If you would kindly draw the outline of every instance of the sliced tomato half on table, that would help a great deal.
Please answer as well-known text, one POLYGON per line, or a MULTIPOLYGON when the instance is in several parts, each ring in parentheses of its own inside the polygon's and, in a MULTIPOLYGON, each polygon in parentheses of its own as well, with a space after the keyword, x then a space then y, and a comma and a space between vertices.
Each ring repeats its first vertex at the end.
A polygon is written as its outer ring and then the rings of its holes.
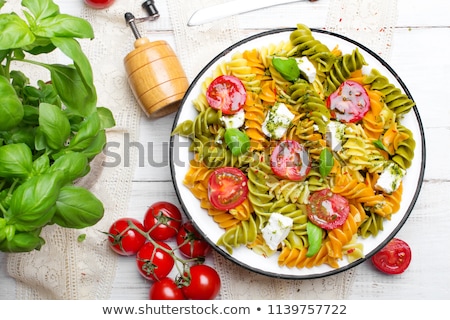
POLYGON ((236 77, 228 75, 223 75, 214 79, 208 87, 206 94, 206 98, 209 105, 214 109, 221 110, 223 114, 227 115, 234 114, 241 110, 245 103, 247 95, 245 88, 242 82, 236 77))
POLYGON ((233 208, 242 203, 246 199, 248 192, 248 180, 245 174, 240 169, 233 167, 224 167, 214 170, 211 174, 208 183, 208 196, 211 203, 214 207, 220 210, 228 210, 233 208))
POLYGON ((377 269, 385 273, 390 274, 399 274, 404 272, 408 267, 411 261, 412 256, 411 249, 407 243, 399 238, 394 238, 384 247, 371 258, 372 262, 377 269))
POLYGON ((343 225, 348 217, 350 211, 349 204, 346 198, 340 195, 334 193, 328 188, 313 193, 310 197, 306 209, 309 220, 316 225, 326 230, 331 230, 339 227, 343 225))
POLYGON ((299 181, 305 179, 311 168, 311 162, 307 150, 299 142, 292 140, 284 140, 277 144, 272 153, 270 159, 270 165, 274 174, 284 179, 299 181))
POLYGON ((352 123, 360 121, 370 109, 370 100, 366 90, 362 85, 354 81, 348 80, 342 83, 335 92, 334 92, 327 98, 326 103, 327 106, 330 110, 331 117, 339 121, 346 123, 352 123))

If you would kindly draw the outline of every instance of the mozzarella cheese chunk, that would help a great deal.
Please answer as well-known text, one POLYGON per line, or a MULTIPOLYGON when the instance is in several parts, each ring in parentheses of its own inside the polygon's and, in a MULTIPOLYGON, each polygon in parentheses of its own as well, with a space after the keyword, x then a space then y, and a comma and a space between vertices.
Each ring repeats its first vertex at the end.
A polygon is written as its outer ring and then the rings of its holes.
POLYGON ((336 121, 330 121, 327 126, 327 130, 326 137, 327 143, 333 151, 338 151, 340 150, 342 146, 342 142, 345 131, 346 125, 340 122, 336 121))
POLYGON ((299 58, 295 58, 295 59, 300 70, 303 74, 308 80, 311 84, 315 79, 317 74, 316 69, 312 63, 311 63, 307 57, 301 57, 299 58))
POLYGON ((244 125, 245 117, 245 113, 244 109, 240 109, 236 114, 230 115, 223 115, 220 119, 223 123, 226 128, 234 128, 238 129, 244 125))
POLYGON ((389 162, 389 163, 380 175, 375 185, 375 189, 390 194, 397 190, 399 187, 406 172, 406 171, 401 168, 394 162, 389 162))
POLYGON ((274 105, 268 113, 265 120, 262 125, 262 130, 266 136, 275 139, 280 139, 283 137, 290 125, 295 116, 286 106, 286 105, 282 103, 277 103, 279 104, 274 105))
POLYGON ((272 213, 270 217, 266 226, 261 230, 264 239, 269 248, 273 250, 277 250, 279 244, 286 238, 290 231, 293 225, 293 219, 286 217, 279 213, 272 213))

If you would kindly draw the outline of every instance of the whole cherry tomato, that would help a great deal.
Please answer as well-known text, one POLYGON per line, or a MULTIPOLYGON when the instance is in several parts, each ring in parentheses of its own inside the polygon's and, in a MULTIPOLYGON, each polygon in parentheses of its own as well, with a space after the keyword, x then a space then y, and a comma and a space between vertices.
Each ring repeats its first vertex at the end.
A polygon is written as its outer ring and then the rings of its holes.
POLYGON ((113 223, 109 229, 108 238, 111 249, 120 255, 126 256, 135 255, 144 244, 146 240, 145 236, 141 234, 138 230, 132 228, 137 228, 144 232, 144 227, 141 222, 136 219, 132 218, 120 218, 113 223))
POLYGON ((190 268, 190 279, 189 283, 181 288, 184 294, 187 299, 198 300, 213 300, 217 296, 220 291, 221 285, 221 281, 219 275, 216 270, 209 266, 204 264, 195 265, 190 268))
POLYGON ((406 242, 402 240, 397 238, 393 238, 388 244, 373 256, 371 260, 375 267, 379 270, 385 273, 390 274, 399 274, 404 272, 408 267, 411 261, 412 254, 409 246, 406 242))
POLYGON ((103 9, 108 7, 112 5, 115 1, 116 0, 84 0, 85 4, 93 8, 98 9, 103 9))
POLYGON ((185 298, 183 292, 171 278, 166 277, 158 281, 155 281, 151 287, 149 293, 149 300, 184 300, 185 298))
MULTIPOLYGON (((141 247, 141 248, 136 255, 136 261, 139 273, 145 278, 149 280, 157 281, 162 279, 166 277, 171 271, 174 266, 175 261, 171 254, 158 247, 156 247, 152 242, 148 242, 141 247)), ((166 242, 157 241, 156 244, 168 250, 172 250, 170 246, 166 242)))
POLYGON ((211 247, 207 241, 203 237, 196 229, 193 224, 189 220, 181 226, 176 238, 177 245, 181 253, 185 256, 189 258, 194 258, 205 257, 210 251, 211 247))
POLYGON ((160 201, 153 204, 149 207, 144 217, 144 227, 146 231, 149 231, 149 235, 155 240, 166 240, 173 237, 177 234, 182 222, 182 216, 180 211, 177 206, 169 202, 164 201, 160 201))

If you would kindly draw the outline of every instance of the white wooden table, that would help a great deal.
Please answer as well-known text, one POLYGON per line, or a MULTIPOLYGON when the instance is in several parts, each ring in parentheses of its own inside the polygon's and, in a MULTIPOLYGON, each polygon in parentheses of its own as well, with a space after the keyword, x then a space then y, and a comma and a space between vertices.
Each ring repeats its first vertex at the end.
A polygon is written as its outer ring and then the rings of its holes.
MULTIPOLYGON (((450 216, 447 202, 450 195, 450 147, 450 112, 448 94, 448 76, 450 72, 450 16, 450 2, 446 0, 399 0, 398 10, 399 14, 392 44, 390 64, 406 84, 415 100, 425 129, 427 160, 425 177, 421 192, 411 216, 397 235, 409 243, 413 251, 413 260, 406 273, 396 276, 387 276, 375 271, 370 263, 366 262, 356 267, 354 280, 348 299, 450 299, 450 252, 447 248, 450 235, 450 216)), ((167 144, 175 115, 170 115, 157 120, 149 120, 143 117, 141 122, 140 141, 145 146, 153 145, 154 159, 142 158, 143 164, 138 164, 134 178, 132 196, 127 215, 141 218, 147 207, 152 203, 160 200, 177 201, 171 178, 169 166, 152 166, 150 160, 161 163, 168 160, 167 144)), ((308 26, 321 28, 326 20, 328 0, 320 0, 305 6, 305 11, 295 16, 287 15, 281 19, 269 19, 269 11, 264 10, 239 16, 240 27, 247 33, 251 34, 277 27, 295 26, 300 21, 308 26)), ((123 259, 119 263, 116 279, 111 299, 145 299, 147 295, 148 285, 135 274, 131 260, 123 259)), ((165 39, 173 44, 173 32, 167 10, 167 0, 156 1, 162 21, 155 33, 160 38, 165 39)), ((0 252, 0 299, 13 299, 14 281, 9 278, 6 272, 6 255, 0 252)), ((82 0, 61 0, 56 1, 64 12, 75 14, 80 10, 82 0)))

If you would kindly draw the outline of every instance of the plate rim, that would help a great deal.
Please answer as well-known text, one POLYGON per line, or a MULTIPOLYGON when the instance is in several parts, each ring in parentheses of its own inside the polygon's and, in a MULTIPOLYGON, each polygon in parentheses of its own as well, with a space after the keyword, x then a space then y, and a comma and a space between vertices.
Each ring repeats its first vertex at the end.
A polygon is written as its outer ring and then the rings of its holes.
MULTIPOLYGON (((237 259, 233 256, 222 250, 214 243, 210 239, 198 226, 191 215, 182 198, 175 178, 175 161, 171 161, 174 155, 173 152, 175 135, 170 135, 169 154, 169 161, 171 174, 171 178, 177 198, 187 218, 192 222, 213 248, 217 252, 226 259, 248 270, 268 277, 280 279, 301 280, 322 278, 338 274, 351 269, 368 260, 377 252, 387 244, 397 234, 407 221, 413 210, 419 196, 423 183, 426 164, 426 145, 424 128, 416 103, 411 109, 414 112, 421 138, 421 156, 420 171, 415 191, 403 217, 398 224, 388 236, 374 249, 363 257, 336 269, 332 269, 326 272, 305 275, 283 274, 270 272, 255 268, 237 259)), ((286 27, 267 30, 247 37, 229 46, 218 54, 206 64, 191 82, 180 104, 180 107, 175 116, 172 127, 171 132, 176 128, 184 105, 192 90, 196 87, 199 80, 217 61, 235 49, 246 43, 259 38, 279 33, 291 32, 297 29, 293 27, 286 27)), ((310 28, 311 32, 324 34, 338 38, 355 45, 365 51, 369 54, 391 73, 401 87, 403 91, 411 100, 415 102, 411 94, 406 85, 393 68, 381 57, 372 50, 359 42, 341 34, 322 29, 314 28, 310 28)))

